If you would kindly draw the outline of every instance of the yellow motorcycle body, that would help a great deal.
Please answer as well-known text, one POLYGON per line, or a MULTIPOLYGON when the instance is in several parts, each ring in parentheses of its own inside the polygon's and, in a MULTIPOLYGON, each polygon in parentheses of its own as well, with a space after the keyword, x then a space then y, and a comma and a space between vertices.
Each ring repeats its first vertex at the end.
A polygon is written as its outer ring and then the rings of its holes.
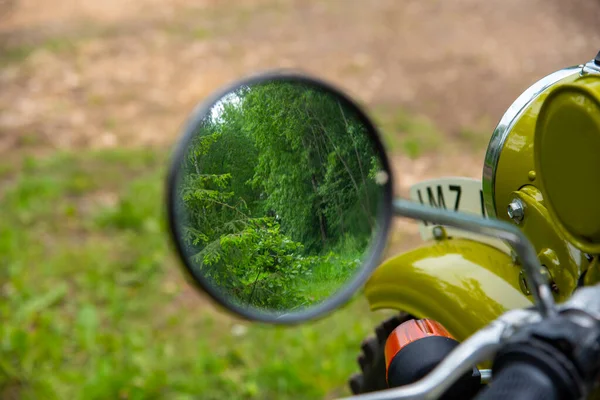
MULTIPOLYGON (((551 282, 555 299, 559 302, 569 298, 578 285, 598 283, 600 276, 597 264, 589 262, 600 252, 600 189, 600 116, 600 66, 589 63, 555 72, 539 81, 521 95, 509 109, 494 132, 487 150, 482 183, 487 215, 517 224, 532 242, 551 282)), ((458 235, 431 241, 416 249, 389 259, 379 266, 365 286, 365 295, 373 310, 388 309, 403 310, 419 318, 430 318, 439 322, 460 342, 510 309, 529 307, 533 301, 517 260, 507 252, 485 243, 458 235)))
POLYGON ((373 310, 389 309, 402 310, 418 318, 430 318, 439 322, 459 341, 464 339, 490 322, 509 309, 529 307, 532 300, 523 293, 519 287, 519 267, 514 264, 509 255, 489 245, 472 240, 459 238, 453 239, 447 238, 426 244, 416 249, 389 259, 379 266, 366 284, 364 293, 373 310))

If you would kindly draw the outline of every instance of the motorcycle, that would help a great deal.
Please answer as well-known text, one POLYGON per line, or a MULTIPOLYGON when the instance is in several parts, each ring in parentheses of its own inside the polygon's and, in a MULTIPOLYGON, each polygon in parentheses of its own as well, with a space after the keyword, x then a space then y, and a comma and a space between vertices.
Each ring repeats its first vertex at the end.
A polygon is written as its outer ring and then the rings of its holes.
POLYGON ((597 205, 600 177, 600 54, 591 62, 552 73, 529 87, 508 109, 493 132, 486 154, 482 180, 448 177, 420 182, 411 187, 409 199, 395 198, 389 161, 375 124, 354 100, 331 84, 299 72, 277 70, 242 79, 217 92, 193 111, 174 153, 167 180, 167 205, 171 236, 189 279, 221 306, 246 319, 276 324, 294 324, 324 316, 359 294, 365 296, 372 310, 394 310, 400 313, 376 328, 376 337, 363 341, 359 362, 362 372, 349 380, 354 399, 547 398, 595 398, 600 366, 600 209, 597 205), (419 221, 424 245, 378 263, 387 241, 393 215, 419 221))

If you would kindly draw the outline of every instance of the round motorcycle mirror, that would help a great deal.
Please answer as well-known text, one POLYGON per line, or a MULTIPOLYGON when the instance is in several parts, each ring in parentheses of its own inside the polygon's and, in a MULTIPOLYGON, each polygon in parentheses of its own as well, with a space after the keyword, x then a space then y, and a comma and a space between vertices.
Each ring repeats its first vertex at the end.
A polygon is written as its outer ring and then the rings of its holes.
POLYGON ((392 209, 392 179, 387 157, 374 125, 357 104, 333 86, 302 74, 286 72, 275 72, 237 81, 198 106, 185 125, 183 136, 176 148, 168 177, 168 213, 170 230, 183 264, 194 282, 220 304, 245 318, 273 323, 292 323, 321 316, 346 302, 367 279, 378 260, 387 239, 392 209))

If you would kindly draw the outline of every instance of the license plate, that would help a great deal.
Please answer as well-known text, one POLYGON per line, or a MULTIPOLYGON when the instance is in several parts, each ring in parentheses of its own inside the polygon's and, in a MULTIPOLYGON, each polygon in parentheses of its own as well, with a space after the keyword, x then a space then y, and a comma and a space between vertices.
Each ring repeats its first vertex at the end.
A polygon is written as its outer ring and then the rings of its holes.
MULTIPOLYGON (((460 177, 448 177, 418 182, 410 188, 410 196, 411 200, 422 204, 453 211, 477 215, 488 219, 484 201, 481 181, 476 179, 460 177)), ((455 237, 460 237, 472 239, 492 245, 510 254, 510 249, 505 243, 500 240, 450 227, 444 227, 448 236, 455 237)), ((429 240, 433 239, 433 228, 437 225, 422 221, 418 223, 420 234, 423 240, 429 240)))

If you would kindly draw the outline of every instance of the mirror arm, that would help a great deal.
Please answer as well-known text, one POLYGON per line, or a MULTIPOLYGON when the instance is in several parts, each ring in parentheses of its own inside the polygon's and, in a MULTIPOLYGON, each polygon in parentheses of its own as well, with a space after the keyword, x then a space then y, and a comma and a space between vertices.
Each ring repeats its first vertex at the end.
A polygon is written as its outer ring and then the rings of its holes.
POLYGON ((393 203, 393 208, 395 215, 405 217, 416 220, 420 220, 453 227, 474 233, 496 238, 506 241, 514 250, 522 263, 525 275, 535 301, 535 305, 542 317, 548 317, 558 314, 551 290, 546 278, 542 273, 542 268, 534 248, 525 235, 516 227, 506 222, 493 219, 488 219, 464 213, 450 211, 420 204, 415 202, 396 198, 393 203))

